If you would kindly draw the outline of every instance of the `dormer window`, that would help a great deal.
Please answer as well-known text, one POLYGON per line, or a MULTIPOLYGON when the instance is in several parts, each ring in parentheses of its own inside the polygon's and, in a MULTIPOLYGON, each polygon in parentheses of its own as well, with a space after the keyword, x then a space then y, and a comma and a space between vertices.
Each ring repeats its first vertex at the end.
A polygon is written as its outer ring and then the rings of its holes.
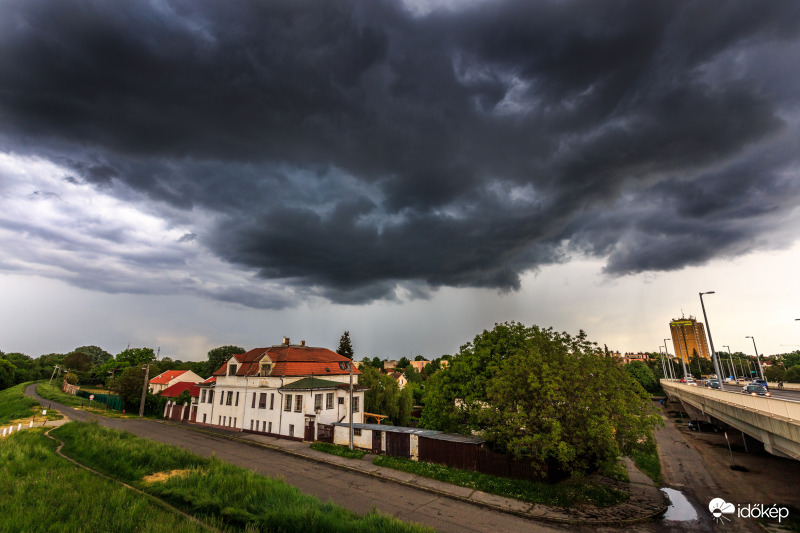
POLYGON ((263 377, 267 377, 269 374, 271 370, 271 364, 269 363, 262 363, 260 367, 260 376, 263 377))
POLYGON ((231 364, 228 368, 228 374, 229 376, 233 376, 236 374, 237 370, 237 365, 231 364))

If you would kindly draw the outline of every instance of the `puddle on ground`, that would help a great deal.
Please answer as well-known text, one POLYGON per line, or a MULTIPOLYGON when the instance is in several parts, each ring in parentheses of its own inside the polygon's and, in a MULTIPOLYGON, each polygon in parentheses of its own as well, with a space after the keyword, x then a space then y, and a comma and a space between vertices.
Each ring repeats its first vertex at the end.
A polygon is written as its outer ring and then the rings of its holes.
POLYGON ((670 498, 671 504, 661 519, 671 521, 693 521, 698 519, 698 515, 694 508, 684 495, 680 491, 669 488, 661 488, 670 498))

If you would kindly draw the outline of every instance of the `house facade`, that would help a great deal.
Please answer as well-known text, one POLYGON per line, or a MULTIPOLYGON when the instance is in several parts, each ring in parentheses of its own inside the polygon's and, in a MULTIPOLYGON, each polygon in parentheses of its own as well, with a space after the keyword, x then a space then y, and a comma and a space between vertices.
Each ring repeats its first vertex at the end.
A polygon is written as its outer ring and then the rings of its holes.
POLYGON ((200 392, 196 423, 229 428, 287 438, 315 440, 318 425, 349 421, 348 405, 352 406, 354 424, 363 422, 364 387, 358 384, 359 369, 352 367, 353 396, 350 402, 350 360, 328 349, 306 346, 304 341, 299 345, 292 345, 287 337, 282 344, 266 348, 259 348, 233 356, 216 371, 211 379, 199 384, 200 392))
POLYGON ((177 383, 182 382, 200 383, 205 379, 189 370, 171 370, 162 373, 150 380, 148 385, 149 391, 154 394, 158 394, 168 388, 177 383))

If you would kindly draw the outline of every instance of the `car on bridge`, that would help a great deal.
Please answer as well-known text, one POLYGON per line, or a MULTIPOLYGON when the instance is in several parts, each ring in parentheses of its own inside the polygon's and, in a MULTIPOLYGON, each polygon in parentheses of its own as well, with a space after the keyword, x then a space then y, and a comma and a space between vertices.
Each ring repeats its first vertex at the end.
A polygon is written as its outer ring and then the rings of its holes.
POLYGON ((742 393, 749 394, 754 396, 758 395, 759 396, 771 396, 766 387, 760 384, 751 383, 742 388, 742 393))
POLYGON ((755 379, 751 382, 754 384, 758 384, 762 385, 765 389, 769 390, 769 388, 766 380, 760 379, 755 379))

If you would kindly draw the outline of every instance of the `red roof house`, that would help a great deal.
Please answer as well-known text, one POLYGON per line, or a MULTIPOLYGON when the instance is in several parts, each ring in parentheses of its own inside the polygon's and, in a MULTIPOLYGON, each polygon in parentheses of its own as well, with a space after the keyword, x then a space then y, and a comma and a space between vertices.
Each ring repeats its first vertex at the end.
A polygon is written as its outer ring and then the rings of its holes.
POLYGON ((203 381, 202 377, 189 370, 169 370, 153 378, 149 382, 149 391, 154 394, 158 394, 172 385, 179 382, 184 382, 199 383, 203 381))

